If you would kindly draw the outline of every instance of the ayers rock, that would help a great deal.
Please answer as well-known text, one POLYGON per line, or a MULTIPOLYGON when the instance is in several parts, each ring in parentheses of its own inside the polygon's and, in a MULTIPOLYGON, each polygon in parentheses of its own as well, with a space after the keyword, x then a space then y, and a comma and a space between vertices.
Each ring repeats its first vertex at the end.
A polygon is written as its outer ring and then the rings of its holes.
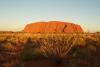
POLYGON ((80 25, 75 24, 67 22, 57 21, 49 21, 47 22, 39 22, 31 23, 26 25, 23 31, 26 32, 39 33, 83 33, 83 30, 80 25))

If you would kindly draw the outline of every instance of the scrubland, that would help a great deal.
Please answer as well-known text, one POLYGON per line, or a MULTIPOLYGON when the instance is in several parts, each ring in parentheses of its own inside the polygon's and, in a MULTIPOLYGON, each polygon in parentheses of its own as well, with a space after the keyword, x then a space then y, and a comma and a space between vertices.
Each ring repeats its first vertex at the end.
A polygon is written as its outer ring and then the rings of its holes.
POLYGON ((33 33, 11 33, 7 32, 9 33, 0 33, 0 67, 100 67, 100 33, 86 34, 73 34, 55 33, 47 33, 42 34, 38 33, 37 34, 33 33))

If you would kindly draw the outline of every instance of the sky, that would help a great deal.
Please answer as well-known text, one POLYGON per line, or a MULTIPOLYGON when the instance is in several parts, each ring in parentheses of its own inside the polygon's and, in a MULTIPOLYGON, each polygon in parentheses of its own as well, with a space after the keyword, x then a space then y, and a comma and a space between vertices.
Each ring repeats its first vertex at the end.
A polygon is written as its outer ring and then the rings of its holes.
POLYGON ((39 21, 63 21, 70 22, 81 25, 81 27, 82 27, 84 31, 89 32, 93 32, 100 31, 100 0, 0 0, 0 31, 19 31, 24 29, 25 25, 31 23, 39 21))

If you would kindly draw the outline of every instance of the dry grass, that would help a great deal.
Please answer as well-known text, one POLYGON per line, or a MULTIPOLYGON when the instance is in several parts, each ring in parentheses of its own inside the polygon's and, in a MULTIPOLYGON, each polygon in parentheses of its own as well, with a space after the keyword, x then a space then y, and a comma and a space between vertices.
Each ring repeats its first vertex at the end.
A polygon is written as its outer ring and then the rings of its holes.
MULTIPOLYGON (((87 49, 88 49, 97 55, 92 58, 96 57, 99 58, 98 56, 100 56, 99 52, 100 50, 100 34, 48 34, 50 33, 46 34, 41 34, 37 33, 39 34, 29 33, 0 33, 0 64, 1 66, 7 64, 5 63, 9 64, 6 62, 12 62, 12 60, 14 64, 14 60, 16 60, 20 62, 23 59, 35 60, 38 59, 38 60, 42 58, 50 59, 58 63, 61 62, 61 59, 64 58, 68 57, 69 59, 69 55, 71 57, 76 55, 77 56, 77 51, 80 50, 80 51, 82 50, 80 49, 76 50, 75 54, 74 55, 73 48, 77 46, 81 46, 83 48, 87 48, 83 49, 82 52, 80 53, 79 51, 80 55, 83 51, 83 53, 89 52, 88 51, 87 49)), ((71 66, 70 65, 69 63, 69 66, 70 67, 73 67, 71 66)), ((72 61, 71 62, 72 64, 72 61)))

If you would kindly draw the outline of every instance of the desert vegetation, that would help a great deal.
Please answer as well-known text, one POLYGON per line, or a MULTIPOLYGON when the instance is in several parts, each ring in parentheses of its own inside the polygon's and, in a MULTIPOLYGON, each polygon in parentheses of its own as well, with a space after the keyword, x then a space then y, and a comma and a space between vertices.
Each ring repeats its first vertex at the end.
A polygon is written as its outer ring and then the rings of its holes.
POLYGON ((18 33, 10 32, 12 33, 6 32, 8 33, 3 32, 5 33, 0 33, 0 67, 81 67, 79 66, 84 67, 100 67, 100 35, 99 33, 87 34, 76 34, 53 33, 47 33, 42 34, 38 33, 37 34, 33 33, 18 33))

